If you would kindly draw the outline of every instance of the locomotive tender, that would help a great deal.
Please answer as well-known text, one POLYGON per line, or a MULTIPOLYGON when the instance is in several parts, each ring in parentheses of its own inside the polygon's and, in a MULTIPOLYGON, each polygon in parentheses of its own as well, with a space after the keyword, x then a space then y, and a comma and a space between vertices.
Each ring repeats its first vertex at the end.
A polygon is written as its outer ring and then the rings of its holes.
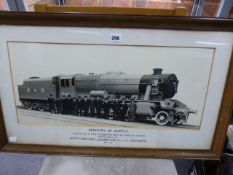
POLYGON ((131 75, 121 72, 110 72, 102 74, 97 74, 91 73, 87 75, 82 74, 54 76, 50 78, 46 78, 32 77, 24 81, 22 85, 18 85, 19 97, 23 107, 42 111, 47 109, 48 105, 48 99, 52 96, 59 99, 65 96, 76 97, 93 96, 97 96, 114 100, 124 100, 130 102, 133 98, 136 103, 136 110, 135 112, 137 119, 150 120, 154 121, 159 125, 165 125, 177 123, 181 124, 186 123, 190 113, 194 112, 180 101, 171 98, 177 93, 178 84, 179 82, 175 74, 162 74, 162 69, 158 68, 154 68, 152 74, 144 75, 131 75))

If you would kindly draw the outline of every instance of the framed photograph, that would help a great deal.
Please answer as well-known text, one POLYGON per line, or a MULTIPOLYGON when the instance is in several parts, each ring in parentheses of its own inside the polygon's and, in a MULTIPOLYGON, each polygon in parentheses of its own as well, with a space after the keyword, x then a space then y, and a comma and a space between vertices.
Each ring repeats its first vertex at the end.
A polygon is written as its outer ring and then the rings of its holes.
POLYGON ((233 90, 233 64, 232 59, 233 37, 233 21, 226 19, 208 19, 181 17, 162 17, 138 15, 53 14, 31 13, 0 13, 0 84, 1 104, 0 127, 0 146, 2 151, 10 151, 52 153, 104 156, 179 158, 204 158, 215 159, 220 157, 223 149, 227 129, 232 110, 233 90))

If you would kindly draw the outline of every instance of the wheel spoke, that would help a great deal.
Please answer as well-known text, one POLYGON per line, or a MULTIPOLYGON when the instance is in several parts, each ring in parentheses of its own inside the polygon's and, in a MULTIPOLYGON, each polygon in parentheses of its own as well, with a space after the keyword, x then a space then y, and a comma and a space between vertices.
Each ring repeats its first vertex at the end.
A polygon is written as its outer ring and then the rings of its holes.
POLYGON ((169 114, 165 111, 161 111, 157 112, 157 113, 154 118, 155 122, 159 125, 163 126, 167 124, 169 122, 168 117, 169 119, 169 114))

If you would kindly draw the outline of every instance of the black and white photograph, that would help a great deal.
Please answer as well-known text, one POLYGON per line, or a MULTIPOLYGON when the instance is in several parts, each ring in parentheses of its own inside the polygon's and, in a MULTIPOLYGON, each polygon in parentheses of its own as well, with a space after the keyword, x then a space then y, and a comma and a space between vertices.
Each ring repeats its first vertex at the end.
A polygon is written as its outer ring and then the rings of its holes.
POLYGON ((8 42, 9 61, 11 68, 18 122, 22 124, 53 125, 86 127, 106 127, 139 128, 153 129, 157 127, 170 127, 175 128, 198 129, 201 125, 202 117, 214 54, 214 49, 206 48, 198 48, 146 46, 112 45, 70 44, 19 42, 8 42))

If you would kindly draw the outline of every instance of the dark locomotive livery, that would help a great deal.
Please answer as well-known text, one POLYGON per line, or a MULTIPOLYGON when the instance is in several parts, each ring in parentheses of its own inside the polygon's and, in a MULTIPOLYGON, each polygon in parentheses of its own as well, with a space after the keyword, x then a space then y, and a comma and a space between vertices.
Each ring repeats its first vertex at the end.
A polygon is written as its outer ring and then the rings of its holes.
POLYGON ((153 74, 143 75, 131 75, 121 72, 110 72, 103 74, 97 74, 91 73, 87 75, 81 74, 69 75, 61 75, 48 78, 31 77, 23 82, 23 85, 18 85, 19 98, 24 108, 45 111, 43 110, 66 114, 72 113, 73 115, 88 116, 104 116, 107 118, 111 117, 113 118, 121 116, 121 120, 150 120, 154 121, 159 125, 169 125, 186 123, 190 113, 194 112, 180 101, 171 98, 177 93, 178 84, 179 82, 175 74, 162 74, 162 69, 157 68, 153 70, 153 74), (72 106, 72 100, 74 105, 72 106))

